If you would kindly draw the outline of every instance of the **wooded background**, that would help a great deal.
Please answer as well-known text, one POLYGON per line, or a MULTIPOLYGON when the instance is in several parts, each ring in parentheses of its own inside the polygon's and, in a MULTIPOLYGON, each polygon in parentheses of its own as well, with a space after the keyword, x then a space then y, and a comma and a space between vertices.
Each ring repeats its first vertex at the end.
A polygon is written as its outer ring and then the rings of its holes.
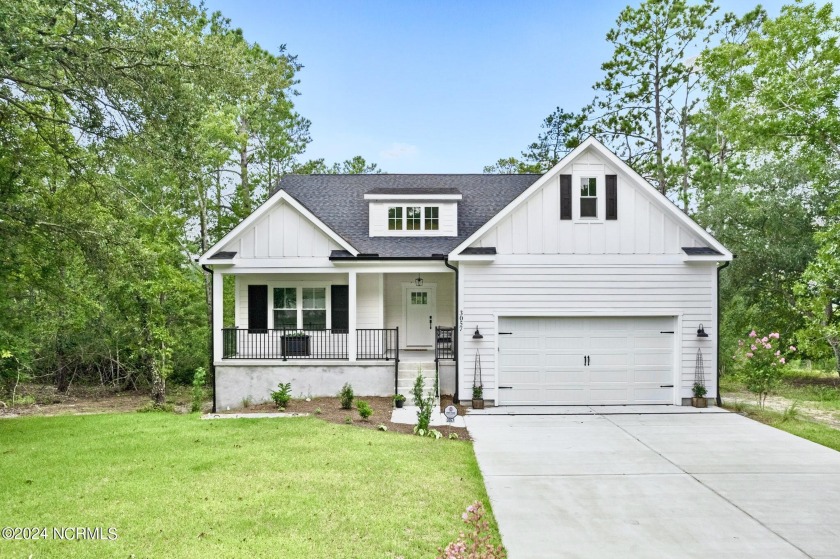
MULTIPOLYGON (((286 173, 368 173, 381 171, 360 157, 335 164, 304 159, 311 123, 295 111, 297 58, 282 48, 272 53, 249 41, 222 16, 180 0, 14 0, 0 4, 0 387, 5 392, 22 381, 54 383, 63 392, 73 383, 99 383, 121 388, 149 389, 156 403, 163 402, 167 380, 188 384, 198 368, 208 368, 210 279, 193 260, 265 199, 272 184, 286 173)), ((545 118, 536 140, 517 157, 502 158, 485 172, 545 172, 589 134, 598 137, 739 256, 722 275, 722 350, 725 357, 750 328, 778 331, 798 345, 802 356, 840 370, 840 102, 840 22, 830 6, 795 2, 770 19, 759 7, 745 14, 720 14, 713 1, 650 0, 622 11, 606 39, 615 47, 587 107, 559 107, 545 118)))

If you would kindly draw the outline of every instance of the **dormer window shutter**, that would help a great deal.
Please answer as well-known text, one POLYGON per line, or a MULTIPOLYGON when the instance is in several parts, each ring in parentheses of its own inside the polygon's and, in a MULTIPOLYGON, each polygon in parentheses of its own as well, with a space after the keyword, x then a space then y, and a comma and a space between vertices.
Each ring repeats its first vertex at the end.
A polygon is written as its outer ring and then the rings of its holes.
POLYGON ((564 174, 560 176, 560 220, 572 220, 572 194, 571 190, 572 184, 572 175, 564 174))
POLYGON ((617 220, 617 175, 606 175, 605 179, 606 191, 606 220, 617 220))

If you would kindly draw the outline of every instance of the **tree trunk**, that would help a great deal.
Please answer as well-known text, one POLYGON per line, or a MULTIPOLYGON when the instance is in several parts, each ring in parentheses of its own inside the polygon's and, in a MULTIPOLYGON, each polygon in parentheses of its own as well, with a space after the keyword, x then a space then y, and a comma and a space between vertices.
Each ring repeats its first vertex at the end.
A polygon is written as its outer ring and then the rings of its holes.
POLYGON ((663 195, 667 195, 667 187, 663 159, 663 142, 662 119, 661 92, 661 88, 660 63, 658 55, 655 60, 654 97, 655 130, 656 136, 655 140, 656 146, 657 177, 659 189, 663 195))
POLYGON ((248 146, 249 128, 247 120, 243 116, 240 120, 239 132, 243 136, 239 147, 240 167, 240 183, 239 188, 241 196, 244 213, 245 216, 250 214, 252 210, 251 199, 251 195, 248 172, 248 146))
MULTIPOLYGON (((208 340, 207 338, 208 359, 207 370, 213 379, 215 374, 213 354, 213 291, 212 286, 213 276, 205 271, 203 275, 205 292, 208 340)), ((209 244, 208 217, 206 192, 203 188, 199 194, 200 226, 200 234, 201 252, 205 253, 209 244)), ((218 209, 220 213, 220 205, 218 209)))
POLYGON ((165 345, 161 343, 162 350, 160 354, 160 362, 157 358, 152 360, 152 395, 153 402, 156 407, 161 407, 165 404, 166 386, 166 382, 164 373, 165 367, 165 345))

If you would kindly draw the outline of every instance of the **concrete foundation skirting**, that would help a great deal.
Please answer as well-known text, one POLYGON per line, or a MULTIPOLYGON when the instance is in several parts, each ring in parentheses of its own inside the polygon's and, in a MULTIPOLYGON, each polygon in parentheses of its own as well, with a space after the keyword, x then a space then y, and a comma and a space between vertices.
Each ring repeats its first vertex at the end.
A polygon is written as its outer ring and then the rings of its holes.
POLYGON ((243 401, 247 398, 253 403, 270 401, 270 393, 276 389, 279 383, 291 383, 293 397, 324 397, 335 396, 345 383, 350 383, 358 396, 393 396, 395 379, 394 362, 353 363, 341 362, 326 364, 309 363, 305 364, 242 364, 216 363, 216 402, 218 410, 237 409, 243 407, 243 401))

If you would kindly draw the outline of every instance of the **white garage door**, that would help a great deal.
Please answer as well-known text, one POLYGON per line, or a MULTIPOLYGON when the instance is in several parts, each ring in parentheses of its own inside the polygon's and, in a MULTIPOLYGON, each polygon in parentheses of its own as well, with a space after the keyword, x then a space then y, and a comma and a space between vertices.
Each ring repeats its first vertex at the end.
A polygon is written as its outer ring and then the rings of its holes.
POLYGON ((675 319, 671 317, 609 317, 585 318, 500 317, 499 322, 499 405, 606 405, 629 404, 672 404, 674 391, 673 356, 675 319))

